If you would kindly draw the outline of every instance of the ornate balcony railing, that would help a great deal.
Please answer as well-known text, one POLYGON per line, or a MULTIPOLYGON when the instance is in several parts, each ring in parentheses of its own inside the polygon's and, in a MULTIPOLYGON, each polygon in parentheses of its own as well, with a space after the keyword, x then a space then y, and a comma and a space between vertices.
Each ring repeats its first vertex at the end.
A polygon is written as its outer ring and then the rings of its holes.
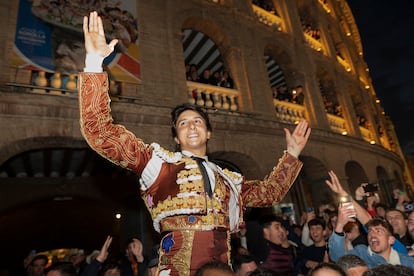
POLYGON ((304 36, 307 43, 310 47, 319 52, 323 51, 322 43, 311 36, 310 34, 304 33, 304 36))
POLYGON ((252 6, 253 10, 253 11, 259 20, 262 23, 271 27, 275 27, 277 30, 282 31, 282 18, 276 15, 265 10, 258 6, 253 4, 252 6))
POLYGON ((77 74, 63 74, 58 72, 52 73, 48 73, 44 71, 38 71, 22 69, 16 69, 16 77, 12 80, 14 81, 7 84, 10 86, 23 88, 26 92, 45 94, 53 95, 68 96, 77 95, 77 74))
POLYGON ((345 119, 341 117, 331 114, 327 113, 328 122, 330 127, 332 131, 340 134, 345 135, 347 134, 346 125, 345 119))
POLYGON ((343 59, 343 58, 338 55, 337 54, 337 59, 340 64, 344 67, 347 72, 350 72, 351 70, 351 68, 347 61, 343 59))
MULTIPOLYGON (((40 71, 21 69, 16 69, 12 82, 7 83, 8 86, 13 87, 14 90, 22 91, 30 93, 34 93, 70 97, 77 97, 78 90, 77 89, 77 74, 65 74, 57 72, 52 73, 48 73, 44 71, 40 71)), ((123 85, 121 82, 116 82, 110 79, 110 95, 113 100, 121 100, 131 102, 135 102, 141 98, 122 95, 123 85)))
POLYGON ((195 82, 187 81, 187 87, 189 102, 196 105, 208 108, 214 108, 226 110, 231 111, 237 111, 238 109, 237 99, 239 94, 239 91, 235 89, 231 89, 217 86, 200 83, 195 82))
POLYGON ((373 143, 373 138, 371 134, 370 130, 364 127, 360 126, 359 128, 363 139, 368 142, 373 143))
POLYGON ((278 99, 273 99, 273 102, 275 107, 276 113, 276 117, 281 121, 287 123, 291 123, 293 124, 298 122, 301 120, 305 119, 305 111, 304 106, 288 102, 282 101, 276 100, 278 99))

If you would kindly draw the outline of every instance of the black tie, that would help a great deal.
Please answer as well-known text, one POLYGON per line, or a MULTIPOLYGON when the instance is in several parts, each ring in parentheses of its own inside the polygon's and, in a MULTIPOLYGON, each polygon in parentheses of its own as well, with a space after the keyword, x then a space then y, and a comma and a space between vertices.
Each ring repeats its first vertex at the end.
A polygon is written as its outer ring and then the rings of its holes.
POLYGON ((201 172, 203 178, 205 191, 206 191, 209 197, 212 197, 212 191, 209 177, 206 169, 204 165, 202 164, 205 159, 199 157, 193 156, 191 158, 196 161, 198 165, 201 172))

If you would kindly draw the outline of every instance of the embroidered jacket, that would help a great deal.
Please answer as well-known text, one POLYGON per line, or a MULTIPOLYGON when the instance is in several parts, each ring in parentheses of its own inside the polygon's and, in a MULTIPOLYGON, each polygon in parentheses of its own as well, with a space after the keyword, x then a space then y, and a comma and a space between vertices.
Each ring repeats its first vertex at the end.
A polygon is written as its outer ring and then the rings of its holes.
POLYGON ((210 164, 214 175, 215 185, 212 198, 208 197, 204 189, 202 176, 195 160, 178 152, 172 152, 162 148, 156 143, 146 144, 123 126, 114 124, 110 111, 110 99, 108 93, 108 81, 106 73, 79 73, 78 86, 80 90, 79 97, 81 131, 90 147, 103 157, 118 165, 141 175, 140 181, 142 196, 152 216, 155 229, 160 232, 183 229, 208 230, 222 227, 235 232, 242 217, 242 207, 264 207, 273 205, 281 200, 289 190, 300 171, 302 163, 297 159, 286 152, 281 158, 270 174, 263 180, 244 180, 240 174, 210 164))

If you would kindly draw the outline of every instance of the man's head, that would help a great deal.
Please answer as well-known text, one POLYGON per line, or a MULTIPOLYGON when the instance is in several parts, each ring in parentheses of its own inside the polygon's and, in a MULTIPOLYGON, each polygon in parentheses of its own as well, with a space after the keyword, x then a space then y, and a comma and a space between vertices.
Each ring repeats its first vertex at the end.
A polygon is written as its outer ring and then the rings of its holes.
POLYGON ((386 220, 392 225, 395 235, 396 234, 400 235, 401 237, 406 235, 407 229, 407 220, 405 219, 405 215, 402 211, 395 209, 390 209, 386 211, 385 216, 386 220))
POLYGON ((401 265, 383 264, 378 266, 377 266, 369 270, 368 270, 361 275, 366 276, 389 276, 393 275, 404 276, 410 276, 414 275, 414 271, 412 268, 405 266, 401 265))
POLYGON ((213 276, 217 275, 230 276, 234 275, 234 274, 230 267, 225 263, 217 261, 213 261, 207 263, 203 265, 196 271, 195 276, 213 276))
POLYGON ((257 268, 257 265, 255 261, 252 256, 246 255, 238 255, 233 259, 232 263, 233 271, 235 272, 236 276, 247 276, 257 268))
POLYGON ((287 242, 287 238, 288 232, 286 228, 284 227, 282 218, 274 215, 269 215, 261 218, 260 223, 262 226, 264 238, 269 241, 275 244, 281 245, 283 243, 287 242))
POLYGON ((408 215, 408 222, 407 224, 408 232, 412 240, 414 240, 414 211, 411 211, 408 215))
POLYGON ((310 276, 346 276, 346 273, 342 270, 343 269, 336 264, 334 263, 321 262, 323 263, 320 263, 311 270, 308 274, 310 276))
POLYGON ((355 240, 360 234, 359 226, 358 222, 348 222, 344 227, 344 231, 347 239, 351 241, 355 240))
POLYGON ((84 62, 86 53, 83 40, 83 36, 81 32, 74 31, 55 26, 52 30, 53 60, 55 67, 55 71, 63 73, 74 74, 83 71, 85 64, 84 62))
POLYGON ((383 256, 385 255, 388 259, 388 255, 391 249, 391 245, 396 241, 393 235, 392 236, 393 231, 392 227, 387 221, 382 219, 374 218, 369 221, 366 225, 368 229, 368 243, 371 250, 375 253, 383 256))
POLYGON ((178 106, 171 112, 172 122, 172 134, 175 141, 181 150, 189 151, 197 155, 198 150, 202 149, 206 150, 206 142, 210 139, 212 128, 207 114, 200 107, 189 104, 185 104, 178 106))
POLYGON ((311 239, 315 242, 313 243, 317 244, 324 241, 325 240, 324 233, 326 228, 326 224, 324 220, 318 218, 314 218, 316 219, 313 219, 308 222, 309 232, 311 239))
POLYGON ((45 271, 45 275, 48 276, 75 276, 77 275, 76 270, 72 263, 70 262, 58 262, 53 264, 45 271))
POLYGON ((46 255, 40 254, 34 257, 30 263, 29 268, 28 275, 33 276, 40 276, 44 275, 44 271, 46 266, 48 262, 48 258, 46 255))
POLYGON ((365 261, 358 256, 351 254, 347 254, 338 259, 337 264, 338 265, 346 272, 348 276, 358 276, 362 275, 362 273, 368 270, 368 267, 365 261))
POLYGON ((387 206, 385 204, 381 203, 376 203, 375 206, 375 210, 377 214, 377 216, 379 216, 385 218, 385 213, 387 209, 387 206))
POLYGON ((139 239, 135 238, 130 238, 128 241, 126 249, 126 254, 129 260, 135 260, 136 256, 136 254, 141 255, 142 255, 143 250, 143 246, 141 241, 139 239))

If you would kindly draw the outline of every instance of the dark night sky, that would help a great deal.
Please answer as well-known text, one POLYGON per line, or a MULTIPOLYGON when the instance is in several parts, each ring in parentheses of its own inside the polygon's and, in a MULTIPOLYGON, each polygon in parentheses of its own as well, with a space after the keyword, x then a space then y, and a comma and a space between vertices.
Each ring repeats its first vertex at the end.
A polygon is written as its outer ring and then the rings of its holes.
POLYGON ((396 0, 392 1, 378 0, 347 0, 353 14, 356 22, 358 26, 363 46, 364 58, 368 65, 374 88, 379 99, 387 114, 393 122, 402 148, 405 153, 414 156, 414 94, 412 83, 414 79, 414 1, 410 0, 396 0), (410 143, 411 149, 407 148, 410 143))

